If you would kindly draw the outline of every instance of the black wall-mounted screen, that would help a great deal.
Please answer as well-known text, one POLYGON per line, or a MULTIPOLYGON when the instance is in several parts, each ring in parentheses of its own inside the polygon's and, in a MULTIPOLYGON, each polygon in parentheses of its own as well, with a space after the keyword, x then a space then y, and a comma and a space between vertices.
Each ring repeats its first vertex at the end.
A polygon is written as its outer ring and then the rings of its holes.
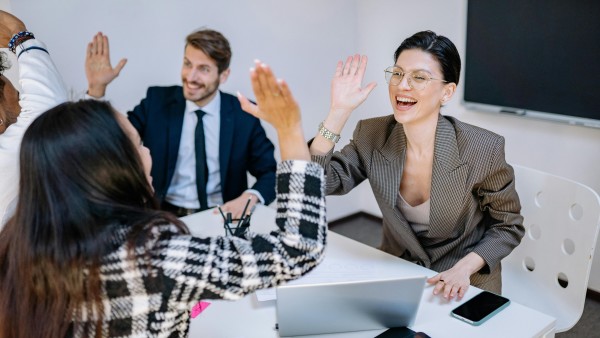
POLYGON ((574 124, 600 127, 600 0, 470 0, 468 4, 465 67, 465 81, 464 100, 467 107, 551 119, 574 124))

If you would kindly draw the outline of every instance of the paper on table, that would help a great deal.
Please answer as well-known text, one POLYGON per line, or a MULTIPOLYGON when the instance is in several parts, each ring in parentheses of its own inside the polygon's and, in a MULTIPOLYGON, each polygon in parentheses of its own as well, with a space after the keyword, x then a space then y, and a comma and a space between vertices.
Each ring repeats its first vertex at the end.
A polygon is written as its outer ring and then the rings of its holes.
MULTIPOLYGON (((334 261, 324 261, 312 271, 300 278, 289 283, 295 285, 328 283, 337 282, 363 280, 368 280, 373 279, 373 276, 381 276, 381 272, 375 273, 376 268, 369 264, 344 261, 334 261)), ((256 291, 257 300, 261 302, 266 301, 276 300, 276 294, 275 287, 256 291)))
POLYGON ((260 302, 275 300, 276 298, 276 293, 275 288, 269 288, 267 289, 257 290, 255 294, 256 294, 257 300, 260 302))

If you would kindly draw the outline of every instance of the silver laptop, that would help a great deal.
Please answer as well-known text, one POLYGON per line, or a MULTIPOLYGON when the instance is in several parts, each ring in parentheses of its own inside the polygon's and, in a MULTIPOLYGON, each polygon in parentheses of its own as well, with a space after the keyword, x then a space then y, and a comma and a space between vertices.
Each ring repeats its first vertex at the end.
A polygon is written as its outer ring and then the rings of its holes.
POLYGON ((276 288, 277 301, 276 306, 279 336, 292 336, 381 329, 394 327, 411 326, 414 322, 425 285, 426 276, 377 280, 344 282, 321 284, 287 285, 276 288))

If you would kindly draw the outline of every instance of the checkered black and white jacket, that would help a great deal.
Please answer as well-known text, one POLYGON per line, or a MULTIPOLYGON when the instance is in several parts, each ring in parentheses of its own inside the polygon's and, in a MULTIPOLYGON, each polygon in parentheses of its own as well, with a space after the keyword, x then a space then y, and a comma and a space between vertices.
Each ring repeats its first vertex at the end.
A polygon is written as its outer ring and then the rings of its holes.
MULTIPOLYGON (((128 249, 125 240, 129 230, 124 227, 115 233, 115 250, 103 258, 100 271, 103 287, 104 319, 102 325, 102 336, 119 337, 187 337, 189 323, 189 310, 201 299, 238 299, 258 289, 271 287, 299 277, 311 270, 322 260, 326 239, 326 218, 323 168, 316 163, 300 161, 286 161, 279 164, 277 174, 277 213, 276 224, 280 230, 265 234, 248 233, 245 240, 235 237, 200 238, 189 235, 181 235, 173 225, 156 226, 153 230, 155 237, 135 250, 135 263, 128 259, 128 249)), ((94 315, 84 313, 88 331, 75 325, 73 336, 80 337, 95 331, 94 315)))

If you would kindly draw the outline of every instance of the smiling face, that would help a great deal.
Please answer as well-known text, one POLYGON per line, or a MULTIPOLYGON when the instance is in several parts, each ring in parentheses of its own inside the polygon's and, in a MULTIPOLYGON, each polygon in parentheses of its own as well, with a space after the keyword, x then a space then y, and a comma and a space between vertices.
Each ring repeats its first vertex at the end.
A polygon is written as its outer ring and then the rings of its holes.
MULTIPOLYGON (((409 85, 407 76, 405 75, 399 85, 389 85, 389 94, 391 103, 396 121, 403 124, 412 124, 435 118, 436 120, 442 104, 448 101, 452 96, 456 88, 455 83, 446 83, 433 79, 421 90, 414 89, 409 85)), ((401 52, 396 61, 395 65, 405 73, 426 72, 431 77, 435 79, 443 79, 443 76, 440 64, 431 54, 418 49, 408 49, 401 52)))
POLYGON ((219 85, 227 80, 229 73, 229 68, 219 74, 217 63, 202 51, 188 44, 185 49, 183 64, 181 73, 184 97, 188 100, 195 102, 199 106, 203 106, 210 102, 217 92, 219 85))

